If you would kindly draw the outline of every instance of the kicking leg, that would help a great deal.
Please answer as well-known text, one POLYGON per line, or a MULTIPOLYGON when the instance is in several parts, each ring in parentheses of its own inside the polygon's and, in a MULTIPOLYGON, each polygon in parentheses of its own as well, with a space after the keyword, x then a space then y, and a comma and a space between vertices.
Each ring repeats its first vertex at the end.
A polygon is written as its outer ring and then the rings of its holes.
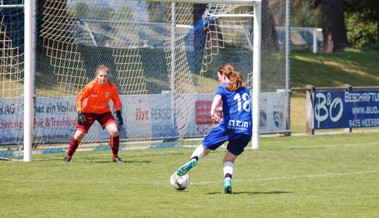
POLYGON ((190 161, 185 164, 178 169, 177 171, 177 175, 181 176, 185 174, 191 169, 195 166, 196 166, 199 159, 207 155, 208 155, 211 150, 209 149, 204 148, 204 146, 203 145, 199 145, 194 151, 191 156, 190 161))

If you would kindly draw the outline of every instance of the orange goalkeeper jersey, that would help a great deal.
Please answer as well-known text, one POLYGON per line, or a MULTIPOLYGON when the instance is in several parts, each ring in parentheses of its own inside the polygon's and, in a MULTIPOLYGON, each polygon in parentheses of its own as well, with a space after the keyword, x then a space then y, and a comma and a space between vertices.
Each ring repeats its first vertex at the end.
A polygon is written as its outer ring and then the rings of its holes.
POLYGON ((121 104, 120 99, 117 88, 114 84, 109 81, 105 86, 100 85, 97 80, 93 80, 81 90, 76 100, 76 104, 77 110, 82 112, 100 114, 105 113, 110 111, 109 101, 112 99, 115 110, 121 110, 121 104))

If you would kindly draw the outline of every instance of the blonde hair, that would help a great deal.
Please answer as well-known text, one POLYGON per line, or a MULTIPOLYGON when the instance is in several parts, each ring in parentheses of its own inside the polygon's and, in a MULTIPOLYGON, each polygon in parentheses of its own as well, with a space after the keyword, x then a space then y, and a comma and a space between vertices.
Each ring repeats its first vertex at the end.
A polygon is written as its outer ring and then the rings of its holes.
POLYGON ((242 87, 244 87, 244 83, 242 75, 239 72, 235 71, 234 67, 230 64, 225 64, 218 69, 218 72, 222 75, 227 75, 225 76, 229 79, 230 83, 226 88, 229 91, 234 91, 242 87))
POLYGON ((96 70, 95 75, 95 77, 100 73, 98 72, 103 71, 107 72, 108 75, 110 75, 110 69, 104 65, 99 65, 96 70))
MULTIPOLYGON (((93 81, 97 80, 97 77, 100 72, 101 71, 105 71, 108 75, 109 77, 110 73, 111 73, 109 68, 104 65, 99 65, 96 70, 95 75, 95 79, 94 77, 93 81)), ((109 79, 108 80, 108 84, 111 85, 114 83, 109 79)))

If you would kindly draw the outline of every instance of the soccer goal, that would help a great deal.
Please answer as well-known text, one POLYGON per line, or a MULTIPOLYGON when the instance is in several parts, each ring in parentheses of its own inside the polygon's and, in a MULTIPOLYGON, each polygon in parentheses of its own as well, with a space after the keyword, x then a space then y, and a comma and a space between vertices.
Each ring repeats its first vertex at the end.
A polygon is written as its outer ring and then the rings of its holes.
MULTIPOLYGON (((277 15, 270 6, 262 8, 261 0, 213 0, 159 1, 155 0, 137 1, 111 0, 32 0, 13 5, 0 4, 1 27, 0 38, 1 47, 0 102, 0 156, 23 156, 25 161, 31 161, 31 153, 65 152, 76 127, 77 114, 75 106, 76 94, 93 78, 98 65, 103 64, 111 68, 111 81, 117 85, 121 96, 124 128, 120 130, 121 149, 136 147, 154 148, 159 147, 180 146, 205 135, 214 124, 208 116, 214 93, 219 84, 216 73, 218 67, 226 63, 234 65, 237 71, 241 72, 252 92, 254 116, 254 128, 253 147, 259 147, 259 133, 288 132, 287 118, 284 64, 284 46, 277 38, 261 40, 261 24, 274 29, 277 15), (261 20, 261 10, 270 14, 273 23, 261 20)), ((93 150, 108 149, 109 135, 96 122, 80 144, 79 149, 93 150)))

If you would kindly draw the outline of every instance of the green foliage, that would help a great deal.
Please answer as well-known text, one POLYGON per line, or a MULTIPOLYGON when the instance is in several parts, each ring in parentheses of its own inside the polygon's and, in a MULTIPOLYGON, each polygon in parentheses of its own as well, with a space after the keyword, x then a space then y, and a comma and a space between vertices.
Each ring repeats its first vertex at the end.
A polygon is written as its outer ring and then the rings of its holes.
MULTIPOLYGON (((352 47, 358 48, 373 44, 379 40, 377 27, 379 10, 379 1, 365 0, 358 1, 350 0, 343 0, 343 4, 345 13, 345 23, 349 45, 352 47)), ((291 10, 291 26, 316 27, 321 27, 322 17, 322 13, 320 9, 323 2, 319 0, 305 0, 303 1, 293 0, 291 10)))
POLYGON ((376 22, 371 21, 363 19, 358 13, 345 13, 345 20, 347 31, 348 40, 350 45, 350 46, 359 48, 365 46, 375 43, 378 39, 377 30, 377 26, 376 22))
POLYGON ((313 8, 312 2, 306 1, 294 1, 296 2, 292 4, 291 9, 291 26, 296 27, 321 27, 321 25, 322 19, 320 6, 314 7, 313 8))
POLYGON ((169 177, 178 167, 187 161, 194 148, 173 148, 149 150, 122 150, 119 155, 127 161, 124 165, 111 162, 111 151, 83 152, 77 151, 71 163, 62 163, 63 154, 54 154, 34 155, 31 163, 10 162, 0 161, 1 179, 0 216, 9 218, 28 217, 82 217, 100 218, 113 217, 196 217, 200 218, 209 217, 264 217, 268 218, 305 217, 356 217, 365 218, 379 216, 377 195, 379 175, 377 160, 379 153, 377 133, 315 136, 267 137, 261 138, 261 148, 256 150, 249 149, 237 159, 235 173, 233 177, 233 195, 222 194, 223 177, 221 161, 226 150, 221 148, 200 160, 199 164, 189 172, 191 184, 185 191, 176 191, 169 184, 169 177))

